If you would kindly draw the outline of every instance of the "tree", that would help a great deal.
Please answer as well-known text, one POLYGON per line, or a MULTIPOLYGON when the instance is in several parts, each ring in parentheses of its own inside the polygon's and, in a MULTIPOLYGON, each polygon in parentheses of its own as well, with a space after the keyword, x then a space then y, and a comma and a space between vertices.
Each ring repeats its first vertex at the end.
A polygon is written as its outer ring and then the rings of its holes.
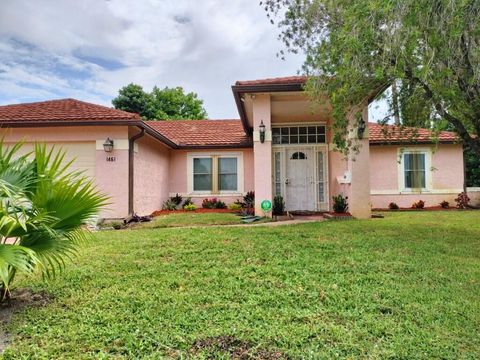
POLYGON ((480 2, 476 0, 266 0, 261 2, 273 22, 279 18, 280 36, 289 52, 303 51, 307 55, 303 71, 313 76, 307 87, 312 96, 320 98, 320 94, 328 94, 334 110, 335 143, 345 146, 346 113, 354 106, 372 94, 372 89, 379 89, 399 80, 398 98, 401 114, 404 119, 425 117, 424 123, 434 123, 434 129, 439 131, 447 124, 456 131, 463 142, 476 154, 480 156, 480 133, 480 30, 480 2))
POLYGON ((150 93, 145 92, 140 85, 130 84, 119 90, 119 95, 111 101, 115 108, 140 114, 146 120, 151 120, 155 119, 160 120, 189 119, 206 119, 207 113, 203 107, 203 101, 199 99, 197 94, 192 92, 186 94, 181 87, 170 88, 166 87, 163 90, 155 86, 150 93))
POLYGON ((145 92, 141 86, 133 83, 131 83, 124 87, 119 90, 119 95, 111 101, 116 109, 127 111, 140 114, 143 117, 149 119, 154 119, 154 112, 151 95, 145 92))
POLYGON ((86 238, 87 234, 80 226, 92 219, 106 202, 106 197, 96 191, 92 181, 83 176, 78 172, 68 172, 70 163, 63 165, 64 156, 62 152, 47 151, 45 145, 37 145, 31 154, 19 156, 20 144, 7 149, 0 141, 0 303, 9 297, 9 290, 17 272, 32 273, 39 270, 48 276, 53 276, 65 266, 65 260, 73 258, 78 247, 86 238))

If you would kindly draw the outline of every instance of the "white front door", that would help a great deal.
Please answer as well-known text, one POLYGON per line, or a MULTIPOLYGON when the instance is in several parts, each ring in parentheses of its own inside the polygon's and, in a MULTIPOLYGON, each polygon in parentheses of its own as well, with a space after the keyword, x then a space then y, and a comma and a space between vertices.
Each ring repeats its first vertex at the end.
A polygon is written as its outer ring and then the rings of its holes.
POLYGON ((315 151, 311 148, 289 148, 286 152, 285 193, 285 200, 287 211, 316 211, 315 170, 315 151))

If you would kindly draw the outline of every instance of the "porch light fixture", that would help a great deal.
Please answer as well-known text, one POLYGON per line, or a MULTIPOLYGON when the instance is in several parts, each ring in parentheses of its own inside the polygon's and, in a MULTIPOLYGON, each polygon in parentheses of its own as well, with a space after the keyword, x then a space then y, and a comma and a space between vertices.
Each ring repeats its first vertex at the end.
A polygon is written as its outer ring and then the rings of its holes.
POLYGON ((259 126, 260 142, 263 143, 264 143, 265 139, 266 127, 263 122, 263 120, 261 120, 261 122, 259 126))
POLYGON ((362 117, 358 123, 357 132, 357 136, 359 140, 363 139, 366 128, 366 124, 362 117))
POLYGON ((114 141, 112 139, 108 138, 107 138, 105 142, 103 144, 104 151, 108 153, 112 152, 114 147, 114 141))

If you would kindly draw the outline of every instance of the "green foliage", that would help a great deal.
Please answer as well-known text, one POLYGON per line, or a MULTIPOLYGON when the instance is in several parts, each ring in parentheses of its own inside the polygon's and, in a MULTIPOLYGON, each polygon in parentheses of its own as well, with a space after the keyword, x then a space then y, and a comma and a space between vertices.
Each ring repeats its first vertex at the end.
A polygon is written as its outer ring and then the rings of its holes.
POLYGON ((472 151, 467 147, 464 152, 464 156, 466 172, 466 185, 469 187, 480 187, 480 156, 472 151))
POLYGON ((165 200, 162 206, 162 210, 167 210, 172 211, 177 210, 178 206, 176 201, 175 201, 170 198, 166 200, 165 200))
MULTIPOLYGON (((353 145, 346 135, 349 115, 360 116, 356 107, 367 99, 376 96, 395 82, 399 83, 398 99, 402 118, 406 124, 429 126, 431 122, 436 132, 447 126, 459 133, 460 139, 480 156, 480 138, 470 134, 480 135, 480 53, 477 48, 480 41, 480 2, 469 0, 409 0, 401 1, 379 0, 304 0, 263 0, 263 4, 272 21, 277 21, 282 32, 281 37, 288 51, 306 53, 304 71, 312 77, 306 88, 316 101, 325 101, 325 93, 333 105, 334 142, 342 149, 347 149, 353 145)), ((386 120, 393 119, 394 112, 392 108, 391 114, 386 120)))
MULTIPOLYGON (((95 240, 82 249, 75 267, 69 267, 61 278, 48 283, 36 282, 33 289, 54 295, 53 303, 16 313, 6 330, 15 336, 2 355, 5 360, 18 359, 231 359, 229 355, 206 346, 202 354, 192 355, 193 344, 207 337, 229 335, 250 342, 262 349, 275 350, 290 359, 477 359, 480 351, 480 340, 478 335, 480 291, 478 284, 480 265, 480 226, 478 211, 411 212, 387 212, 384 219, 310 223, 276 227, 242 226, 227 228, 144 229, 94 233, 95 240)), ((165 226, 179 222, 201 224, 213 215, 239 222, 234 214, 213 214, 182 213, 159 217, 165 226)), ((28 283, 21 277, 19 287, 28 283)))
POLYGON ((348 209, 348 197, 345 197, 341 194, 336 195, 332 196, 333 202, 333 209, 335 213, 346 213, 348 209))
POLYGON ((273 200, 272 215, 277 216, 283 215, 285 212, 285 203, 283 197, 280 195, 276 195, 273 200))
POLYGON ((192 92, 185 94, 183 88, 180 87, 172 88, 165 87, 164 89, 160 89, 155 86, 151 94, 153 107, 155 112, 153 119, 193 119, 204 119, 208 116, 203 106, 203 101, 199 99, 197 94, 192 92))
POLYGON ((193 202, 191 198, 192 197, 187 197, 183 202, 182 207, 186 207, 185 206, 193 204, 193 202))
POLYGON ((41 270, 46 277, 52 277, 65 266, 65 260, 74 258, 79 244, 85 240, 86 234, 81 228, 83 224, 92 219, 106 202, 106 198, 95 190, 93 182, 79 173, 69 171, 70 163, 64 164, 65 153, 61 151, 47 150, 44 145, 36 145, 32 153, 22 156, 17 156, 22 144, 18 144, 8 148, 0 141, 0 302, 9 296, 9 288, 17 272, 32 273, 37 270, 41 270))
POLYGON ((194 211, 198 208, 197 207, 195 204, 191 203, 188 204, 183 206, 183 209, 187 211, 194 211))
POLYGON ((116 109, 137 113, 144 118, 149 119, 153 119, 154 111, 152 102, 151 95, 145 92, 141 86, 133 83, 131 83, 126 86, 120 89, 117 97, 112 100, 112 103, 116 109))
POLYGON ((170 200, 178 206, 180 206, 182 202, 183 198, 182 196, 177 193, 175 196, 171 197, 170 196, 170 200))
POLYGON ((233 203, 232 203, 227 207, 231 210, 235 211, 239 211, 243 208, 242 204, 235 202, 233 203))
POLYGON ((119 90, 119 95, 111 101, 115 108, 140 114, 146 120, 164 120, 187 119, 204 119, 208 116, 203 106, 203 102, 195 92, 185 93, 182 87, 170 88, 166 87, 163 89, 156 87, 149 93, 144 91, 142 87, 132 83, 119 90))

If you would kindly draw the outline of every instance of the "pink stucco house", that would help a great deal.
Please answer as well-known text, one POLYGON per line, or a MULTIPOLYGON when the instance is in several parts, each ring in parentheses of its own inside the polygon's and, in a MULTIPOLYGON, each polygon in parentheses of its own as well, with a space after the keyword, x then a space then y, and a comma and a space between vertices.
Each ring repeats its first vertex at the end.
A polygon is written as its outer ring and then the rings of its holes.
POLYGON ((362 137, 353 121, 349 137, 360 147, 358 152, 346 157, 334 148, 330 126, 333 112, 328 105, 314 106, 303 91, 306 78, 301 77, 282 78, 237 82, 232 88, 240 120, 142 121, 138 115, 72 99, 55 100, 35 103, 0 106, 0 130, 6 144, 24 140, 26 152, 34 142, 44 142, 51 146, 59 146, 66 150, 69 158, 75 158, 75 167, 83 170, 94 179, 99 189, 111 197, 111 205, 101 213, 101 218, 121 218, 131 213, 148 214, 160 208, 167 198, 177 193, 190 197, 199 204, 205 197, 218 197, 228 203, 240 198, 246 191, 255 190, 257 212, 262 214, 259 203, 278 194, 283 195, 288 210, 330 211, 332 195, 342 193, 348 197, 350 213, 359 218, 369 218, 372 208, 385 208, 391 201, 405 207, 422 198, 430 207, 444 200, 451 202, 464 187, 463 150, 454 133, 441 133, 437 144, 433 144, 428 130, 421 130, 415 139, 393 127, 384 127, 368 122, 368 98, 360 107, 367 127, 362 137), (104 145, 108 140, 113 142, 112 152, 106 152, 104 145))

